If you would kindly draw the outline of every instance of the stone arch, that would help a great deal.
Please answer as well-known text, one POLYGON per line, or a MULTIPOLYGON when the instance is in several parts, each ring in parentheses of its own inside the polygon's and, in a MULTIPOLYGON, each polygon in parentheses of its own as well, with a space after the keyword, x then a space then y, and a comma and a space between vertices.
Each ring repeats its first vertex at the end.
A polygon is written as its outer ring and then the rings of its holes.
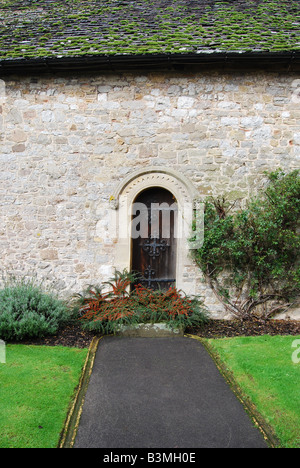
POLYGON ((191 223, 193 207, 198 197, 197 192, 193 185, 184 175, 180 174, 173 170, 154 166, 135 171, 128 176, 119 184, 110 200, 110 205, 113 210, 117 210, 118 214, 118 224, 119 228, 115 265, 117 269, 125 269, 130 270, 131 266, 131 229, 128 228, 131 224, 132 205, 140 193, 150 188, 158 187, 163 188, 171 192, 176 199, 178 206, 178 221, 179 225, 178 231, 177 246, 176 286, 188 294, 194 294, 196 286, 195 276, 192 272, 194 265, 190 256, 188 242, 188 238, 191 232, 188 233, 183 230, 183 223, 191 223))
POLYGON ((157 186, 169 190, 175 197, 181 206, 185 203, 193 203, 197 198, 197 192, 191 181, 181 174, 174 170, 158 166, 149 166, 149 167, 135 171, 128 176, 119 184, 110 200, 111 208, 118 209, 122 200, 126 196, 131 204, 140 192, 149 188, 157 186))

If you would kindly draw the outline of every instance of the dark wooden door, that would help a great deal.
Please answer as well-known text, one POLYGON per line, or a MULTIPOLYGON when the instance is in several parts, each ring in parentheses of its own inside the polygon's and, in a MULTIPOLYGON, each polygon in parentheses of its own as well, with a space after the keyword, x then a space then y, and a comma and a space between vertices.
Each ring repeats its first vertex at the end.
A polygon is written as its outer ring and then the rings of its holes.
POLYGON ((176 273, 176 242, 175 233, 177 218, 177 204, 173 195, 167 190, 160 188, 151 188, 143 192, 138 196, 133 205, 132 232, 132 271, 139 274, 139 278, 138 282, 152 289, 160 289, 164 290, 168 289, 171 285, 175 285, 176 273))

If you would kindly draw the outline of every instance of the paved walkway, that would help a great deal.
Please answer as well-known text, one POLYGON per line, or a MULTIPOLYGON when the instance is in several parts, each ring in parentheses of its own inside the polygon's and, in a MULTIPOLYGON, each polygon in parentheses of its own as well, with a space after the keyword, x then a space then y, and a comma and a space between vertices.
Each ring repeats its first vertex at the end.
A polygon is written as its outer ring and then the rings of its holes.
POLYGON ((74 448, 233 448, 262 448, 267 446, 261 434, 253 424, 246 412, 221 375, 202 344, 198 341, 187 337, 163 338, 137 338, 105 337, 100 341, 84 404, 74 448))

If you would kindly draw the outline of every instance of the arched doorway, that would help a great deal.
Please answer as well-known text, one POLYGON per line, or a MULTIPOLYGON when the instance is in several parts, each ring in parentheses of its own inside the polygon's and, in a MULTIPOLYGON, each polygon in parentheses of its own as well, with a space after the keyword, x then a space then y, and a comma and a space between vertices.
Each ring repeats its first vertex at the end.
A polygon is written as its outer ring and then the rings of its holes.
POLYGON ((166 290, 171 286, 176 284, 176 263, 177 245, 176 236, 178 217, 178 207, 176 199, 171 192, 161 187, 151 187, 139 193, 132 205, 132 227, 131 236, 132 240, 131 251, 131 270, 138 274, 138 282, 152 289, 159 289, 166 290))
POLYGON ((133 204, 137 200, 139 196, 150 189, 164 189, 176 198, 178 210, 178 221, 174 226, 176 233, 176 288, 190 295, 196 294, 196 287, 197 277, 199 270, 194 263, 190 254, 190 247, 188 241, 191 235, 190 229, 192 222, 194 201, 198 198, 198 193, 191 181, 182 174, 172 169, 158 166, 150 166, 132 172, 120 182, 110 197, 111 219, 111 224, 115 226, 116 238, 116 251, 114 259, 114 266, 121 271, 124 269, 128 270, 132 269, 133 246, 132 233, 133 204))

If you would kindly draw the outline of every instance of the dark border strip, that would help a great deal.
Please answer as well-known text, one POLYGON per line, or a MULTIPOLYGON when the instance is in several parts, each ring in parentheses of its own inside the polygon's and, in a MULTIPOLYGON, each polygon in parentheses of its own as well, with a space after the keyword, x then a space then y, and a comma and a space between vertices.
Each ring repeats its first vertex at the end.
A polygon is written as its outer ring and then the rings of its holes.
POLYGON ((166 69, 173 70, 184 69, 185 66, 200 66, 205 67, 216 66, 232 66, 253 68, 278 66, 290 68, 298 68, 300 64, 300 52, 296 51, 276 52, 212 52, 211 53, 185 54, 164 54, 108 55, 80 56, 55 58, 51 57, 33 58, 5 59, 0 60, 0 75, 4 75, 16 73, 23 74, 33 73, 33 74, 76 71, 113 71, 118 72, 144 68, 153 69, 166 69))
POLYGON ((94 337, 89 347, 88 355, 87 356, 84 367, 82 371, 81 377, 73 404, 67 416, 60 438, 57 448, 72 448, 74 444, 81 415, 84 401, 88 385, 92 371, 96 352, 98 347, 99 341, 104 337, 94 337))
POLYGON ((185 334, 186 337, 200 341, 207 351, 215 363, 216 366, 238 399, 239 400, 257 428, 259 429, 270 448, 280 448, 281 444, 273 430, 257 410, 256 407, 250 399, 243 391, 237 382, 233 374, 226 366, 214 348, 204 339, 195 335, 185 334))

